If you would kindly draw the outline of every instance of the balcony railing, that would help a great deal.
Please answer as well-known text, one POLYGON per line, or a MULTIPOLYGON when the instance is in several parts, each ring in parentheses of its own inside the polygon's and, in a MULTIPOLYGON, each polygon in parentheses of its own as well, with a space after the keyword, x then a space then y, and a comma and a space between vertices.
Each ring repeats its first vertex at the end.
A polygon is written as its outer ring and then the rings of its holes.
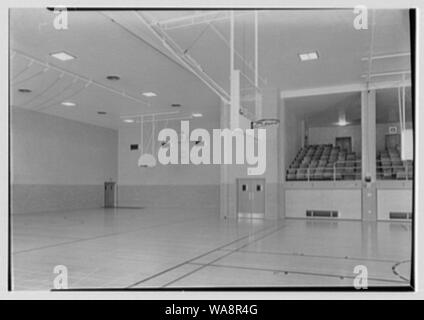
MULTIPOLYGON (((348 160, 346 161, 337 161, 330 165, 313 167, 304 165, 296 168, 290 168, 286 170, 286 181, 328 181, 351 180, 361 180, 361 160, 348 160)), ((401 164, 395 165, 394 164, 388 165, 381 165, 379 162, 376 167, 377 180, 413 180, 414 172, 414 165, 410 162, 405 161, 401 164)))
POLYGON ((389 164, 384 165, 380 164, 377 164, 377 179, 382 180, 413 180, 414 172, 414 167, 412 163, 405 161, 401 164, 393 165, 394 164, 388 165, 389 164))
POLYGON ((306 167, 302 167, 302 163, 298 168, 291 168, 287 169, 286 174, 286 181, 316 181, 329 180, 333 181, 342 180, 361 180, 361 160, 346 160, 344 161, 337 161, 331 164, 327 164, 326 166, 320 166, 314 167, 310 166, 306 167))

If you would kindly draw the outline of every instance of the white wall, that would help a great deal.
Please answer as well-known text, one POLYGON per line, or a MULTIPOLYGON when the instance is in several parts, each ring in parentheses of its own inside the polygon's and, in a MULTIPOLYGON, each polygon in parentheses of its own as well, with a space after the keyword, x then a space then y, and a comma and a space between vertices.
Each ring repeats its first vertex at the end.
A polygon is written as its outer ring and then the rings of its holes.
MULTIPOLYGON (((163 165, 158 162, 155 168, 141 168, 137 165, 141 150, 130 150, 130 144, 140 144, 140 124, 123 124, 119 130, 118 175, 118 206, 125 206, 185 207, 203 208, 208 207, 219 207, 220 166, 212 164, 173 164, 163 165)), ((212 138, 212 129, 219 128, 219 114, 215 117, 190 119, 190 131, 196 128, 208 129, 212 138)), ((151 147, 147 147, 152 133, 150 123, 144 125, 144 143, 145 151, 151 153, 151 147)), ((158 132, 165 127, 165 122, 160 122, 156 125, 155 140, 155 158, 160 144, 157 140, 158 132)), ((180 120, 168 122, 167 128, 172 128, 180 132, 180 120)))
POLYGON ((289 189, 285 191, 285 207, 286 217, 295 218, 306 218, 306 210, 330 210, 339 211, 339 219, 350 219, 361 220, 361 190, 359 189, 345 189, 341 190, 321 189, 289 189))
POLYGON ((377 190, 377 205, 378 211, 377 216, 378 220, 390 220, 390 212, 413 212, 412 199, 412 190, 399 189, 399 190, 393 189, 395 190, 377 190))
POLYGON ((103 205, 103 182, 117 179, 117 146, 118 138, 117 131, 66 119, 38 112, 13 107, 11 115, 11 177, 14 212, 28 212, 87 207, 97 207, 103 205))
POLYGON ((30 111, 14 107, 11 116, 11 140, 12 166, 13 170, 12 183, 19 184, 100 184, 110 179, 115 180, 117 176, 117 146, 118 138, 117 131, 92 125, 85 124, 38 112, 30 111))
POLYGON ((361 154, 361 127, 357 125, 353 126, 337 127, 336 126, 326 127, 313 127, 309 128, 309 144, 335 144, 336 137, 352 137, 352 151, 357 153, 358 155, 361 154))
MULTIPOLYGON (((335 137, 352 137, 353 151, 357 153, 357 154, 361 154, 361 125, 350 125, 352 126, 339 127, 335 126, 327 127, 312 127, 308 129, 309 135, 309 144, 335 144, 335 137)), ((389 123, 385 124, 376 124, 376 148, 377 152, 385 149, 385 135, 389 133, 389 127, 397 127, 400 134, 399 123, 389 123)), ((409 122, 405 124, 407 128, 412 128, 412 124, 413 123, 409 122)))
MULTIPOLYGON (((141 150, 130 150, 130 144, 140 144, 140 124, 130 124, 119 127, 119 149, 118 172, 119 172, 118 183, 122 185, 219 185, 219 165, 209 164, 211 165, 177 164, 162 165, 159 161, 155 168, 141 168, 137 165, 141 150)), ((204 128, 209 130, 215 128, 219 128, 219 126, 214 126, 212 121, 201 119, 192 119, 190 122, 190 132, 196 128, 204 128)), ((144 144, 145 152, 151 153, 151 147, 146 147, 151 137, 151 128, 149 123, 144 126, 144 144)), ((180 120, 168 123, 167 127, 172 128, 179 132, 180 126, 180 120)), ((157 140, 158 132, 164 128, 165 122, 160 122, 156 127, 155 140, 157 140)), ((156 141, 155 154, 156 158, 160 143, 156 141)), ((190 148, 194 145, 190 143, 190 148)), ((212 138, 212 131, 210 135, 212 138)))
MULTIPOLYGON (((389 132, 389 127, 396 127, 397 129, 397 133, 401 134, 400 133, 400 128, 399 123, 388 123, 384 124, 377 124, 376 131, 377 129, 376 138, 376 151, 380 151, 385 149, 385 135, 390 133, 389 132)), ((406 122, 405 126, 408 129, 412 128, 412 122, 406 122)))

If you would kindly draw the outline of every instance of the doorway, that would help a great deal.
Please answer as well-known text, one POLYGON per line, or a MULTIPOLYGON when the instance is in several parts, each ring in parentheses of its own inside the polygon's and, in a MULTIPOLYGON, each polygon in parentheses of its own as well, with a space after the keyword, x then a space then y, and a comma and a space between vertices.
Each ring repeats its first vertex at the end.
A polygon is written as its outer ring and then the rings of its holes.
POLYGON ((339 147, 340 147, 341 150, 346 150, 347 153, 351 153, 352 151, 352 137, 336 137, 335 141, 335 145, 339 147))
POLYGON ((239 218, 264 218, 265 212, 265 179, 249 178, 241 178, 237 180, 237 210, 239 218))
POLYGON ((386 134, 385 137, 385 148, 388 149, 395 149, 399 151, 400 149, 401 143, 401 139, 400 134, 386 134))
POLYGON ((115 206, 115 187, 116 183, 114 182, 105 182, 104 185, 104 207, 107 208, 114 208, 115 206))

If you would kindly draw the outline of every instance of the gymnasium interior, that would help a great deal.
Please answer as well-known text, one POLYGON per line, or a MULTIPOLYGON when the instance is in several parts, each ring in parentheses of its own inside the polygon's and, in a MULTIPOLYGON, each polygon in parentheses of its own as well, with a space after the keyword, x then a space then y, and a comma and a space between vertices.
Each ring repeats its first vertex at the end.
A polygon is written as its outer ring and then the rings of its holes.
POLYGON ((414 101, 410 10, 374 9, 364 13, 355 9, 215 10, 146 10, 10 8, 10 45, 9 64, 11 280, 12 290, 97 289, 130 289, 255 288, 354 288, 359 266, 366 267, 368 288, 406 289, 411 287, 414 181, 414 101), (249 174, 250 164, 230 163, 193 163, 163 164, 154 157, 170 145, 157 137, 162 129, 170 128, 177 132, 179 151, 186 142, 190 149, 211 147, 212 141, 189 139, 182 131, 182 121, 188 121, 191 130, 202 129, 213 137, 213 129, 266 130, 266 170, 257 176, 249 174))

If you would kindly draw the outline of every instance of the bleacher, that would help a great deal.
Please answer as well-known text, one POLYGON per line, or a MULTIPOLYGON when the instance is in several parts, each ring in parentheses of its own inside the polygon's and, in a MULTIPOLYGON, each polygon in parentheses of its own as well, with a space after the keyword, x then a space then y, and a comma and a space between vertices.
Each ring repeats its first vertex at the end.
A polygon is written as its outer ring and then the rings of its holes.
MULTIPOLYGON (((292 181, 331 180, 356 180, 361 178, 361 158, 354 152, 348 152, 330 144, 322 144, 318 145, 311 145, 301 148, 290 165, 286 172, 286 181, 292 181)), ((398 150, 394 149, 387 149, 378 153, 377 158, 377 178, 391 180, 413 180, 414 165, 412 160, 402 161, 398 150)))
POLYGON ((295 158, 290 165, 286 173, 286 180, 290 181, 331 180, 351 180, 360 179, 361 172, 360 161, 355 152, 348 152, 340 147, 329 144, 321 144, 319 145, 309 145, 300 149, 295 158))
POLYGON ((412 160, 401 161, 400 152, 396 149, 391 148, 385 150, 378 153, 377 158, 377 177, 380 179, 387 179, 391 180, 395 179, 400 180, 409 180, 413 179, 414 165, 412 160))

